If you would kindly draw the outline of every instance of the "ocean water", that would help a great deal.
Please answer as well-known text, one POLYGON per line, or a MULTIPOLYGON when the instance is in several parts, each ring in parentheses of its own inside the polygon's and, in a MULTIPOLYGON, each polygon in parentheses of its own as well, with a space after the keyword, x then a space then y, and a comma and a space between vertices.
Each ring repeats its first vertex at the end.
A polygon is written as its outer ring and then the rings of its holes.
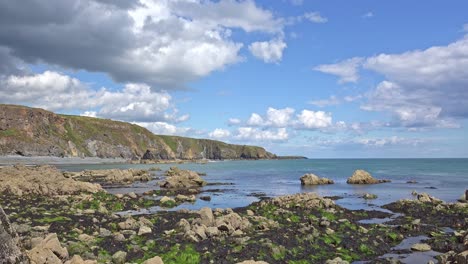
MULTIPOLYGON (((261 195, 270 197, 303 192, 315 192, 323 196, 336 196, 343 197, 336 202, 349 209, 375 209, 382 205, 404 198, 413 198, 412 191, 425 192, 448 202, 455 202, 468 188, 468 159, 309 159, 307 160, 270 160, 248 161, 219 161, 202 164, 195 163, 146 165, 140 164, 95 164, 57 165, 61 170, 77 171, 87 169, 129 168, 147 169, 156 165, 164 171, 173 166, 205 173, 204 179, 210 183, 216 184, 203 187, 204 195, 210 195, 212 199, 208 202, 197 199, 195 203, 183 204, 176 208, 198 209, 207 206, 214 208, 232 208, 244 206, 258 200, 257 196, 261 195), (393 182, 370 185, 348 185, 345 180, 357 169, 363 169, 370 172, 375 178, 384 179, 389 179, 393 182), (313 173, 321 177, 326 177, 335 181, 334 185, 307 186, 301 186, 299 178, 306 173, 313 173), (359 197, 366 193, 378 194, 378 199, 367 201, 359 197), (409 180, 418 182, 409 185, 409 180)), ((142 193, 148 190, 158 189, 157 180, 146 183, 137 183, 128 187, 107 189, 113 193, 123 193, 131 191, 142 193)), ((152 172, 157 177, 162 177, 163 172, 152 172)), ((152 208, 154 212, 161 208, 152 208)))

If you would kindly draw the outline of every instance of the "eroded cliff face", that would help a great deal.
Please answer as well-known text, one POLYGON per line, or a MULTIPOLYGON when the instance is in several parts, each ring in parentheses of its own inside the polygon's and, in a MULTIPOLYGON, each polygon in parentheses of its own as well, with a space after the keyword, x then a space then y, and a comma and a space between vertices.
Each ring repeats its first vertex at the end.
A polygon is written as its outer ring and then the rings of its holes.
POLYGON ((187 138, 183 137, 155 135, 143 127, 123 122, 87 117, 60 115, 41 109, 12 105, 0 105, 0 155, 46 156, 69 157, 88 157, 138 159, 162 160, 179 159, 269 159, 277 157, 260 147, 250 146, 234 145, 212 140, 187 138))

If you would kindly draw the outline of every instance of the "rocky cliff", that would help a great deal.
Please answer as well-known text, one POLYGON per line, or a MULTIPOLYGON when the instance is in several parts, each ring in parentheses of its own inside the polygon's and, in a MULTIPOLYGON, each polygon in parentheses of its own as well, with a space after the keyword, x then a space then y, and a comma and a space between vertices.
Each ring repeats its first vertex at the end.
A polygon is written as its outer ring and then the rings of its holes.
POLYGON ((204 158, 217 160, 226 159, 268 159, 277 157, 273 154, 260 147, 228 144, 219 141, 172 136, 155 135, 148 130, 137 125, 128 123, 104 119, 78 116, 60 115, 41 109, 12 105, 0 105, 0 155, 46 156, 69 157, 79 157, 122 158, 136 160, 140 159, 153 160, 163 160, 180 159, 187 160, 204 158))

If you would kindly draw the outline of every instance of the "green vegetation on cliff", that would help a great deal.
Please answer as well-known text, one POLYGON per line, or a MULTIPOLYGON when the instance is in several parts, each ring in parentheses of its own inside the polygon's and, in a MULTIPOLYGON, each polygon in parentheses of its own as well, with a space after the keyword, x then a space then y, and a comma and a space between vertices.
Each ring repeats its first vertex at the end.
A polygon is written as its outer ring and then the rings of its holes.
POLYGON ((220 141, 153 134, 148 130, 137 125, 123 122, 89 117, 65 115, 60 115, 41 109, 12 105, 0 105, 0 155, 18 154, 28 156, 64 156, 87 157, 138 159, 164 160, 175 159, 267 159, 276 158, 276 155, 270 153, 260 147, 228 144, 220 141))

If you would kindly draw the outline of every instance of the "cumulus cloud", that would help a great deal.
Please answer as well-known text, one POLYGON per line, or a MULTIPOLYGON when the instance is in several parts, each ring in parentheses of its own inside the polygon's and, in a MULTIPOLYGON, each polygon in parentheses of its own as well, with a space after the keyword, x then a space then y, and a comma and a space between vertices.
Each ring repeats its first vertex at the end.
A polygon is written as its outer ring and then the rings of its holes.
POLYGON ((266 42, 255 42, 249 45, 249 49, 252 54, 256 57, 263 60, 266 63, 276 63, 281 61, 283 55, 283 51, 288 45, 281 39, 276 39, 266 42))
POLYGON ((314 70, 329 74, 335 75, 339 77, 339 83, 349 83, 347 82, 355 83, 358 81, 359 77, 358 69, 361 65, 364 59, 359 57, 353 57, 355 58, 348 59, 335 64, 326 64, 320 65, 315 67, 314 70))
POLYGON ((209 137, 212 138, 217 139, 221 139, 228 138, 231 134, 229 130, 217 128, 208 134, 209 137))
MULTIPOLYGON (((266 115, 263 117, 256 113, 252 113, 250 117, 247 121, 246 124, 250 126, 276 127, 286 127, 290 125, 290 121, 293 114, 295 110, 289 107, 281 109, 276 109, 272 107, 269 107, 266 112, 266 115)), ((241 124, 240 119, 237 124, 241 124)))
POLYGON ((83 83, 77 79, 64 74, 52 71, 44 71, 46 72, 31 75, 21 76, 12 75, 0 80, 0 103, 25 104, 31 106, 43 108, 54 111, 78 110, 84 110, 83 115, 116 119, 126 121, 148 122, 151 121, 164 121, 179 122, 187 120, 190 116, 186 115, 179 116, 178 111, 171 102, 171 96, 166 92, 153 92, 149 86, 144 84, 136 84, 130 83, 125 85, 123 89, 119 90, 110 90, 103 88, 96 90, 90 88, 87 84, 83 83))
POLYGON ((228 125, 237 125, 241 124, 242 121, 240 119, 236 118, 229 118, 228 123, 228 125))
POLYGON ((326 17, 320 16, 322 15, 318 12, 309 12, 304 14, 304 18, 310 21, 310 22, 317 23, 324 23, 328 22, 328 19, 326 17))
MULTIPOLYGON (((0 1, 0 49, 9 49, 15 58, 30 64, 42 63, 75 69, 83 69, 90 72, 104 72, 118 82, 147 83, 154 89, 168 89, 184 87, 186 83, 192 81, 240 61, 239 51, 243 44, 232 39, 231 29, 240 29, 246 32, 265 32, 271 34, 279 34, 283 26, 280 20, 275 18, 271 12, 259 7, 252 1, 235 1, 231 0, 211 1, 166 1, 160 0, 120 1, 98 0, 69 1, 53 0, 47 1, 28 0, 24 1, 0 1)), ((270 54, 271 60, 278 60, 278 50, 270 54)))
POLYGON ((263 130, 258 128, 246 127, 241 127, 237 129, 236 135, 233 137, 238 140, 243 140, 252 142, 253 141, 274 141, 279 142, 288 140, 289 136, 288 132, 287 132, 286 128, 279 128, 275 130, 263 130))
POLYGON ((331 113, 327 113, 322 111, 312 111, 304 109, 299 115, 298 113, 297 117, 298 123, 297 123, 300 128, 309 129, 323 129, 332 126, 332 120, 331 113))
POLYGON ((254 126, 261 126, 265 123, 263 119, 260 115, 256 113, 252 113, 250 117, 247 122, 247 125, 254 126))
POLYGON ((393 119, 390 125, 407 127, 411 129, 421 127, 459 127, 456 119, 463 119, 468 117, 468 95, 465 90, 468 85, 468 35, 461 39, 444 46, 435 46, 422 50, 416 50, 398 54, 381 54, 367 58, 354 58, 335 64, 316 66, 317 70, 339 76, 340 82, 357 81, 359 77, 357 68, 362 68, 382 75, 384 79, 373 90, 366 94, 366 100, 361 108, 368 111, 380 111, 392 113, 393 119))
POLYGON ((166 135, 177 135, 182 136, 190 134, 193 137, 195 131, 193 129, 185 127, 178 127, 172 124, 171 124, 164 122, 136 122, 134 123, 138 125, 146 128, 155 134, 166 135))

